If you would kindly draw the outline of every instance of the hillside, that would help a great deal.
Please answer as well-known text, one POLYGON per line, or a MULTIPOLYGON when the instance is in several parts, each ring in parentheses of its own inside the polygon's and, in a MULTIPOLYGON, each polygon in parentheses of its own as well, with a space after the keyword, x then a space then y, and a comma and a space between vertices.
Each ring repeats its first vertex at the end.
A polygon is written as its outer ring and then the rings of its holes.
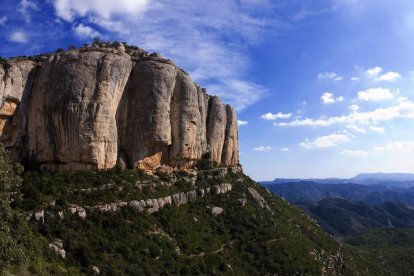
POLYGON ((379 229, 371 230, 347 239, 348 243, 353 245, 359 250, 366 252, 371 255, 376 257, 376 261, 389 268, 389 275, 411 275, 414 270, 414 228, 394 229, 386 228, 388 229, 379 229))
POLYGON ((363 261, 359 252, 334 240, 313 222, 304 212, 275 196, 240 172, 233 172, 225 167, 199 171, 196 178, 181 171, 169 175, 151 176, 137 170, 123 170, 115 169, 107 171, 49 174, 28 172, 24 175, 21 196, 15 195, 14 209, 30 220, 31 229, 30 240, 17 235, 31 250, 29 261, 26 265, 11 265, 8 270, 18 274, 29 271, 38 274, 88 274, 94 269, 105 275, 122 274, 144 274, 148 275, 169 274, 255 274, 278 273, 285 275, 317 275, 321 274, 354 275, 358 271, 386 271, 387 268, 363 261), (159 201, 149 199, 165 199, 162 208, 159 201), (171 197, 172 201, 168 203, 167 197, 179 194, 171 197))
POLYGON ((414 227, 414 210, 398 203, 389 202, 379 205, 370 206, 362 202, 353 202, 336 198, 328 198, 315 203, 311 203, 303 202, 296 204, 308 211, 310 215, 316 219, 321 226, 323 228, 332 234, 338 236, 345 236, 357 234, 369 229, 389 227, 393 228, 406 227, 414 227))

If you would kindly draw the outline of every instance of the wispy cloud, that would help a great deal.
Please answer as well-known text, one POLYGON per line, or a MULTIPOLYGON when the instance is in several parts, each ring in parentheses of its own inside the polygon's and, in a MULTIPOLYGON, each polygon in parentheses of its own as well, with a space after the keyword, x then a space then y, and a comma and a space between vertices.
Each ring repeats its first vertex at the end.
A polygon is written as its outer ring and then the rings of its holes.
POLYGON ((20 3, 18 10, 18 12, 22 14, 27 24, 31 22, 31 12, 34 11, 38 11, 40 10, 36 4, 32 1, 28 0, 21 0, 20 3))
POLYGON ((28 38, 27 34, 23 31, 16 31, 12 33, 11 33, 9 37, 9 40, 16 43, 26 43, 28 42, 28 38))
POLYGON ((369 130, 370 130, 374 132, 380 133, 384 133, 385 131, 386 130, 382 127, 376 126, 369 126, 369 130))
POLYGON ((247 50, 249 46, 261 40, 264 34, 271 34, 277 25, 275 19, 264 15, 272 8, 272 2, 263 0, 261 4, 256 4, 251 1, 225 1, 213 0, 208 2, 176 0, 171 1, 123 0, 94 1, 74 0, 54 0, 54 5, 57 15, 64 20, 71 22, 80 22, 91 27, 98 26, 101 33, 108 32, 113 36, 151 51, 156 51, 173 60, 180 66, 190 73, 191 77, 208 89, 210 93, 220 96, 225 101, 235 106, 238 111, 242 110, 258 101, 267 94, 267 88, 251 80, 249 72, 250 62, 247 50))
POLYGON ((269 146, 259 146, 257 147, 256 147, 252 150, 259 152, 268 152, 272 150, 273 148, 269 146))
POLYGON ((0 17, 0 26, 4 26, 6 23, 8 19, 8 17, 6 16, 2 16, 4 17, 0 17))
POLYGON ((136 15, 145 11, 149 5, 150 1, 146 0, 95 0, 91 1, 79 0, 54 0, 54 5, 56 12, 57 16, 65 20, 70 21, 74 20, 75 17, 79 16, 83 17, 89 14, 95 14, 101 17, 106 19, 110 19, 113 15, 120 14, 136 15))
POLYGON ((274 125, 281 126, 330 126, 336 124, 348 124, 346 125, 355 124, 374 124, 383 121, 390 121, 399 118, 414 119, 414 102, 408 101, 399 102, 399 103, 395 105, 383 108, 378 108, 372 111, 364 112, 353 111, 349 114, 340 116, 325 118, 317 119, 307 118, 300 120, 299 119, 288 122, 279 122, 274 125))
POLYGON ((363 157, 368 156, 368 152, 361 150, 345 150, 339 153, 339 155, 342 155, 352 157, 363 157))
POLYGON ((334 134, 323 136, 317 138, 312 141, 308 139, 304 139, 306 140, 302 142, 298 145, 300 146, 307 149, 320 148, 326 148, 335 147, 342 143, 345 143, 350 141, 350 139, 347 135, 343 134, 334 133, 334 134))
POLYGON ((337 81, 339 81, 343 79, 343 76, 341 76, 334 72, 325 72, 323 73, 319 73, 318 75, 318 79, 331 79, 337 81))

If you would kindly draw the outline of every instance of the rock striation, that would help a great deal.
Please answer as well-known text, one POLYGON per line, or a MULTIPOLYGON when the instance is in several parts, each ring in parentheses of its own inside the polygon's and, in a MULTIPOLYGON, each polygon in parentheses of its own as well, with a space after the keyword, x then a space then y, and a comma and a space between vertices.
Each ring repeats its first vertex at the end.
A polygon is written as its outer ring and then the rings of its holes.
POLYGON ((157 54, 150 55, 138 47, 130 47, 117 43, 96 43, 82 48, 46 55, 35 59, 13 58, 0 65, 0 138, 12 160, 20 162, 26 166, 34 166, 52 171, 89 170, 107 169, 115 166, 119 160, 131 167, 153 170, 162 165, 178 168, 191 168, 206 152, 210 152, 213 160, 227 166, 238 166, 238 135, 236 113, 231 106, 223 104, 218 97, 208 95, 205 90, 191 80, 188 74, 168 60, 157 54))

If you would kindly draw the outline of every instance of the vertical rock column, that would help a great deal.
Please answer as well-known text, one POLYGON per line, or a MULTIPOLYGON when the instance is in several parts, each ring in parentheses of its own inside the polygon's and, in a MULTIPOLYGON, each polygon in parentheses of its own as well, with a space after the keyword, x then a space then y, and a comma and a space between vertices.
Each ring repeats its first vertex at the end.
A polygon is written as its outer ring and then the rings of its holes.
POLYGON ((70 170, 101 169, 112 168, 116 163, 118 151, 117 144, 117 130, 115 118, 115 112, 131 71, 132 64, 129 58, 124 56, 110 53, 69 51, 69 52, 53 56, 42 66, 34 84, 29 107, 28 124, 28 133, 29 139, 28 150, 30 155, 42 165, 53 171, 70 170))

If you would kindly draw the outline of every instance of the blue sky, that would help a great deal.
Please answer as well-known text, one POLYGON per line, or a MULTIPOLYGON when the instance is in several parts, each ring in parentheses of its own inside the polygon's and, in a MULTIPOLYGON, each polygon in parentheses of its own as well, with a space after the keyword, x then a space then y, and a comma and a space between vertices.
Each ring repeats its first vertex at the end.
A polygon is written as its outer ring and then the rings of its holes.
POLYGON ((98 35, 103 39, 124 41, 161 54, 172 59, 212 94, 218 95, 237 108, 240 122, 240 156, 245 172, 256 180, 268 180, 277 177, 349 177, 360 172, 414 172, 414 46, 414 2, 406 0, 320 0, 316 1, 298 0, 233 0, 219 1, 157 0, 2 0, 0 12, 0 56, 7 57, 40 53, 74 45, 79 46, 98 35))

